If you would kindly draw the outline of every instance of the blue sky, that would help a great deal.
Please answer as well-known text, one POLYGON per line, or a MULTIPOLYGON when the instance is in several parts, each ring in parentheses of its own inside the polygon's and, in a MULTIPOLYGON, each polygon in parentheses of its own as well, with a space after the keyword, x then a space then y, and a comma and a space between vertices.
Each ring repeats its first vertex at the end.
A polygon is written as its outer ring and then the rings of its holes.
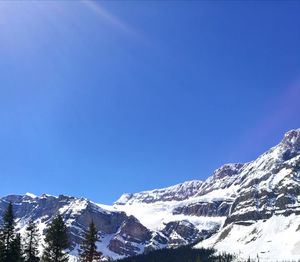
POLYGON ((122 2, 40 1, 5 1, 0 3, 0 163, 1 195, 30 192, 37 194, 64 194, 87 197, 102 203, 111 203, 124 192, 133 192, 172 185, 187 180, 207 178, 214 170, 224 163, 249 161, 280 141, 285 131, 300 127, 300 3, 296 1, 286 2, 255 2, 147 1, 122 2))

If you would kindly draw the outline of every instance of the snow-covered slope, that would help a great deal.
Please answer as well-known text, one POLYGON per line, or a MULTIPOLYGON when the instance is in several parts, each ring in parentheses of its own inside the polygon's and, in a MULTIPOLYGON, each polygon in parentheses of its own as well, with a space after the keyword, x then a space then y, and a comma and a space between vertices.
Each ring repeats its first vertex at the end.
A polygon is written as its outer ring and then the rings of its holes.
POLYGON ((243 164, 226 164, 214 172, 213 176, 209 177, 206 181, 190 181, 163 189, 159 189, 132 194, 123 194, 120 199, 113 204, 114 210, 123 211, 128 215, 133 215, 139 219, 141 223, 152 230, 162 230, 168 222, 187 220, 193 223, 197 229, 211 232, 215 232, 224 222, 229 212, 229 210, 236 196, 236 192, 235 187, 230 187, 237 177, 238 171, 242 168, 243 164))
POLYGON ((264 220, 258 220, 254 223, 248 224, 234 224, 228 225, 215 235, 208 239, 196 245, 196 248, 203 247, 213 247, 222 252, 229 252, 237 255, 241 259, 255 259, 259 258, 259 261, 299 261, 300 255, 300 215, 293 214, 288 216, 276 215, 264 220))
POLYGON ((258 256, 263 260, 300 259, 300 230, 299 232, 300 218, 300 128, 286 133, 280 144, 266 152, 257 159, 244 165, 235 181, 231 187, 236 187, 236 196, 224 225, 220 232, 211 238, 204 241, 197 246, 213 246, 221 251, 230 251, 244 257, 254 257, 258 256))
POLYGON ((300 128, 286 133, 282 141, 277 145, 253 161, 245 164, 225 164, 204 181, 191 181, 166 188, 131 194, 125 194, 111 206, 96 204, 85 199, 63 196, 55 197, 47 195, 37 196, 30 194, 22 196, 8 196, 0 199, 0 218, 9 200, 13 203, 19 228, 21 233, 29 219, 34 219, 39 224, 40 232, 44 234, 44 228, 58 212, 63 214, 69 228, 72 242, 71 254, 75 255, 79 244, 90 220, 93 219, 100 232, 101 240, 98 244, 99 249, 106 255, 114 259, 164 247, 174 247, 199 242, 195 247, 214 247, 220 251, 233 252, 244 258, 260 256, 260 261, 284 259, 300 259, 300 128))
POLYGON ((2 218, 8 202, 12 202, 16 218, 17 227, 22 234, 29 220, 33 220, 38 224, 39 231, 42 236, 47 225, 58 213, 62 214, 69 229, 69 234, 71 245, 71 254, 76 256, 79 245, 82 241, 84 233, 85 233, 89 223, 93 220, 100 233, 100 242, 98 243, 99 249, 103 252, 105 256, 110 257, 114 259, 143 252, 146 244, 151 241, 152 233, 145 227, 133 216, 128 216, 123 212, 114 211, 105 209, 87 199, 70 197, 61 195, 57 197, 48 195, 43 195, 39 197, 28 194, 23 196, 17 195, 11 195, 0 199, 0 213, 2 218))
POLYGON ((190 181, 173 186, 167 188, 151 190, 152 191, 145 191, 140 193, 130 194, 123 194, 120 199, 115 202, 116 205, 121 205, 139 203, 148 203, 146 204, 158 202, 175 201, 179 201, 187 199, 196 195, 199 191, 203 183, 202 181, 190 181))
POLYGON ((130 195, 129 199, 124 196, 113 205, 128 214, 133 214, 144 224, 149 228, 156 230, 163 228, 165 223, 172 221, 188 220, 196 226, 201 232, 210 231, 213 235, 196 246, 214 247, 221 251, 236 253, 240 256, 245 258, 258 256, 263 260, 292 259, 300 259, 300 232, 298 228, 300 215, 300 129, 288 131, 281 142, 253 161, 245 164, 227 164, 216 170, 213 175, 203 182, 199 181, 195 186, 196 190, 189 188, 194 182, 187 182, 180 185, 164 189, 143 192, 130 195), (197 192, 185 197, 183 192, 176 188, 184 188, 186 184, 190 192, 197 192), (179 191, 181 200, 177 200, 179 191), (161 197, 168 194, 167 198, 161 197), (144 196, 147 201, 143 201, 144 196))

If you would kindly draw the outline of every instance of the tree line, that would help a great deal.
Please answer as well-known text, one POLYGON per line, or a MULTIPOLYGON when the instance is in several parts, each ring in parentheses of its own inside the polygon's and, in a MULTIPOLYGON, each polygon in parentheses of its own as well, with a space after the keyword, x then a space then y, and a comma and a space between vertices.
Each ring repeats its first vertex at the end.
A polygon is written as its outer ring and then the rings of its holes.
MULTIPOLYGON (((32 220, 27 223, 23 237, 17 232, 15 225, 15 221, 12 203, 9 203, 3 217, 2 227, 0 229, 0 262, 69 262, 69 254, 70 244, 68 230, 63 218, 60 214, 53 218, 45 230, 45 235, 43 247, 43 252, 40 252, 39 247, 42 240, 36 223, 32 220)), ((80 246, 78 262, 98 262, 103 254, 97 250, 96 242, 99 241, 98 231, 93 221, 90 222, 88 229, 80 246)))
POLYGON ((153 251, 146 254, 143 254, 118 260, 118 262, 231 262, 234 258, 232 255, 224 253, 222 254, 216 254, 215 250, 210 248, 208 249, 202 248, 198 249, 192 248, 193 244, 189 246, 185 246, 173 249, 171 248, 162 249, 153 251))

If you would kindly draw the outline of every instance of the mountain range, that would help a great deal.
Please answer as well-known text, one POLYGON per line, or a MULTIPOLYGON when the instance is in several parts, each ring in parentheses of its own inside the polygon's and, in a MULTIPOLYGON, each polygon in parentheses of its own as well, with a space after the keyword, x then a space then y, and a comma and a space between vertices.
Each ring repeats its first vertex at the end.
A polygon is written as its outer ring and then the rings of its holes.
POLYGON ((12 202, 15 212, 17 229, 22 234, 28 221, 33 219, 37 224, 41 235, 43 235, 46 227, 56 214, 62 214, 69 229, 71 244, 70 254, 75 258, 81 241, 90 221, 93 220, 100 233, 98 248, 106 257, 117 259, 142 253, 157 249, 175 247, 191 244, 196 248, 203 247, 212 247, 221 252, 225 251, 235 254, 241 258, 259 257, 261 261, 267 261, 300 259, 300 128, 286 133, 281 142, 251 162, 227 164, 223 165, 204 181, 197 180, 185 182, 171 187, 136 193, 124 194, 111 206, 95 203, 87 199, 61 195, 53 196, 45 194, 38 196, 28 193, 24 195, 11 195, 0 198, 0 223, 8 202, 12 202))

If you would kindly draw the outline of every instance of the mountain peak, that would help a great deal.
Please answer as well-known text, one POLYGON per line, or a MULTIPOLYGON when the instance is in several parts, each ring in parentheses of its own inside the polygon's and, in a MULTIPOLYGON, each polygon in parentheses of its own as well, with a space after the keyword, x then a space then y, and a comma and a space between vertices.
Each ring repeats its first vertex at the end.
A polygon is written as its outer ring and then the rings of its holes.
POLYGON ((37 196, 29 192, 25 193, 25 196, 27 196, 31 198, 37 198, 37 196))
POLYGON ((216 179, 221 179, 228 176, 232 176, 238 174, 241 169, 244 165, 245 164, 237 163, 229 163, 221 166, 221 167, 214 171, 213 176, 216 179))
POLYGON ((284 136, 284 137, 281 143, 289 147, 291 147, 295 149, 296 151, 300 151, 300 128, 298 129, 296 129, 288 131, 284 136))
POLYGON ((197 180, 194 180, 185 182, 172 186, 166 188, 150 190, 132 194, 133 193, 127 193, 122 195, 114 204, 118 205, 122 205, 136 203, 147 203, 171 201, 179 201, 187 199, 197 194, 203 183, 203 181, 197 180))

